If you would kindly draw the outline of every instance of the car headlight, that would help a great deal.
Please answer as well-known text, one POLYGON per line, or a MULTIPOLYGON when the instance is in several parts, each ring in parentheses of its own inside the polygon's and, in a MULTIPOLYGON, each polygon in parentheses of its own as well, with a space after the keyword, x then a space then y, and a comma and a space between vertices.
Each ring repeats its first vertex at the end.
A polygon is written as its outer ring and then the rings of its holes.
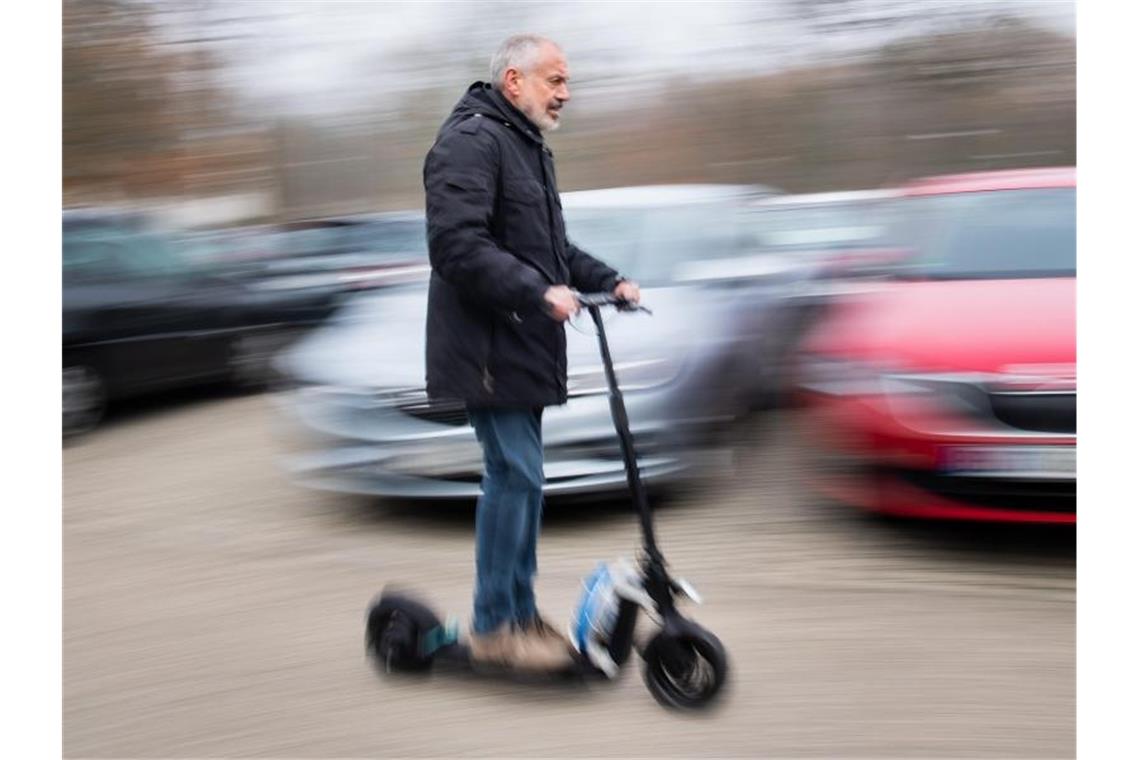
MULTIPOLYGON (((623 362, 613 365, 620 389, 624 392, 631 392, 647 390, 667 384, 677 376, 678 368, 674 362, 666 359, 650 359, 644 360, 623 362)), ((603 365, 596 365, 568 372, 567 389, 570 398, 609 393, 603 365)))
POLYGON ((900 371, 896 365, 887 363, 853 359, 835 356, 809 355, 800 361, 801 386, 814 391, 830 395, 854 396, 861 395, 925 395, 936 391, 936 385, 945 375, 927 375, 900 371))
POLYGON ((884 393, 884 380, 887 371, 886 367, 869 362, 844 358, 815 355, 809 355, 800 361, 800 384, 804 389, 820 394, 836 396, 861 396, 878 395, 884 393))
POLYGON ((825 395, 850 397, 861 396, 883 396, 887 401, 919 398, 935 402, 945 410, 974 415, 988 405, 984 383, 987 376, 975 373, 906 372, 895 366, 835 357, 825 357, 812 355, 802 361, 801 388, 825 395))
POLYGON ((426 395, 422 389, 408 388, 393 388, 375 389, 319 384, 301 386, 298 390, 302 398, 319 403, 328 404, 360 411, 379 409, 399 406, 403 400, 411 396, 426 395))

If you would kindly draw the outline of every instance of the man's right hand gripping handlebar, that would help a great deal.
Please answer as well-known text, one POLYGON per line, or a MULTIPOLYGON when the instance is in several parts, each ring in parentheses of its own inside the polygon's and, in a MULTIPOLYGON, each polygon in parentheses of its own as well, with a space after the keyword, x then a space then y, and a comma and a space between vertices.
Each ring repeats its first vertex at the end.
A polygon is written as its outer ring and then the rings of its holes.
POLYGON ((579 311, 581 306, 575 291, 564 285, 558 285, 547 288, 544 295, 547 312, 552 318, 560 322, 564 322, 579 311))

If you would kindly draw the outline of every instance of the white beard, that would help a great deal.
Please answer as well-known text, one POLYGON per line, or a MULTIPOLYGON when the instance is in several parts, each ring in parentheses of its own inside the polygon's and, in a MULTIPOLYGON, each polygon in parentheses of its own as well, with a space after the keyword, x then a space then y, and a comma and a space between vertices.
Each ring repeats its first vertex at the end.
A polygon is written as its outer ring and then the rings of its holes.
POLYGON ((537 113, 532 113, 529 108, 524 108, 522 112, 543 132, 557 130, 560 125, 560 120, 552 118, 547 112, 545 108, 537 109, 537 113))

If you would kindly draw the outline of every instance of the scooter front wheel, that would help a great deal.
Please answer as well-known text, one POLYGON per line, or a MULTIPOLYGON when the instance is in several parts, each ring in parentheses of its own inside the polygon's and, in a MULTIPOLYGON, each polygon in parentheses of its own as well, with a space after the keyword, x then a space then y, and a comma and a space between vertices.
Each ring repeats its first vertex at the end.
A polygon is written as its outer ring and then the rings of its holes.
POLYGON ((683 633, 660 633, 651 640, 643 654, 645 662, 644 677, 649 690, 658 702, 667 707, 685 709, 700 709, 711 705, 727 679, 727 657, 724 647, 716 636, 694 624, 683 633))
POLYGON ((426 633, 440 625, 440 621, 429 608, 407 597, 386 594, 375 603, 369 613, 367 625, 367 643, 379 666, 387 673, 424 671, 431 667, 432 657, 421 652, 423 638, 426 633))

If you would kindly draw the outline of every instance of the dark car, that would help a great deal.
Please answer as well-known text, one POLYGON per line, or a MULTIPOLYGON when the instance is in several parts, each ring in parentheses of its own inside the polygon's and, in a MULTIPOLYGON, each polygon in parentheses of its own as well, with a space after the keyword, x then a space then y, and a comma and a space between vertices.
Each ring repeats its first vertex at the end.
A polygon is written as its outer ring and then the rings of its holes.
POLYGON ((63 214, 63 297, 62 332, 63 428, 65 435, 85 431, 98 423, 109 401, 200 383, 229 379, 252 387, 264 382, 271 368, 271 356, 307 328, 320 323, 337 307, 339 294, 335 289, 280 292, 257 290, 245 279, 195 260, 185 239, 172 231, 156 228, 141 214, 128 211, 70 210, 63 214))

